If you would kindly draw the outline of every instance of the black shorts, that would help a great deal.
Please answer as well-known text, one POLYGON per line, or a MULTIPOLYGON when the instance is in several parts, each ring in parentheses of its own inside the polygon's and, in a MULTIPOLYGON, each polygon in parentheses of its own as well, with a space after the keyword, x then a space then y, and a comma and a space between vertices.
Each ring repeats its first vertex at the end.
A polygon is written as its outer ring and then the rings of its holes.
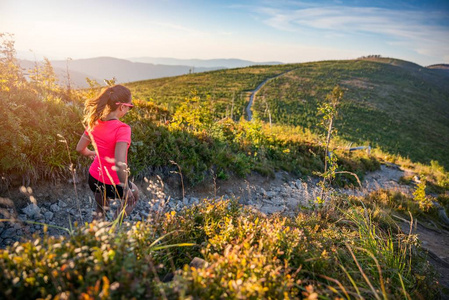
MULTIPOLYGON (((105 192, 106 193, 106 197, 111 199, 122 198, 123 198, 123 186, 105 184, 105 183, 101 182, 96 179, 90 174, 89 175, 88 183, 91 190, 95 193, 101 193, 103 196, 105 192)), ((128 181, 128 185, 131 189, 132 186, 130 181, 128 181)))

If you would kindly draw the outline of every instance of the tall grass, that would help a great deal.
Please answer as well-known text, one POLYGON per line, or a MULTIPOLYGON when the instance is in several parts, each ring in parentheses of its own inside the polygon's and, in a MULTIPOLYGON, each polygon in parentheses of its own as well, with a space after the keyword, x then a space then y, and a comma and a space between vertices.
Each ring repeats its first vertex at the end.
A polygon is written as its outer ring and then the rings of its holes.
POLYGON ((179 213, 169 212, 157 216, 158 222, 152 217, 147 221, 113 228, 110 223, 92 223, 75 229, 72 235, 64 238, 36 237, 34 241, 18 243, 0 252, 0 265, 4 273, 0 280, 0 288, 3 298, 26 296, 32 298, 68 295, 75 298, 108 296, 114 298, 133 296, 154 299, 165 298, 169 299, 190 297, 202 299, 221 298, 264 299, 320 297, 399 299, 405 296, 431 298, 438 292, 433 276, 413 235, 398 232, 394 225, 386 228, 371 216, 372 211, 362 205, 352 204, 344 199, 318 211, 305 211, 292 218, 279 215, 266 216, 240 206, 235 200, 206 200, 179 213), (202 257, 206 262, 205 266, 194 268, 186 265, 195 257, 202 257), (164 283, 162 279, 168 273, 176 274, 171 282, 164 283))

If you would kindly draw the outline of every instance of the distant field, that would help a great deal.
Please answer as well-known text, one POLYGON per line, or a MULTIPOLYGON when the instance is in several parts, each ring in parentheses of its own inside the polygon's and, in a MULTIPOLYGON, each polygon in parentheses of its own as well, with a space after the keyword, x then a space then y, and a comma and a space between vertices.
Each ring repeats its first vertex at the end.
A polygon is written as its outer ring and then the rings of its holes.
POLYGON ((131 83, 127 85, 132 89, 134 97, 143 100, 152 101, 157 104, 163 106, 172 112, 187 98, 191 96, 193 91, 197 92, 199 96, 204 97, 209 96, 213 107, 212 113, 215 113, 217 117, 225 117, 227 110, 229 116, 231 113, 233 98, 234 100, 233 118, 237 120, 243 115, 247 102, 248 92, 255 89, 265 78, 274 76, 296 67, 293 65, 278 65, 274 66, 259 66, 208 72, 191 74, 182 76, 164 78, 131 83))
POLYGON ((398 153, 413 160, 427 163, 431 160, 437 160, 449 168, 449 159, 446 151, 449 147, 449 93, 442 84, 441 77, 436 75, 433 71, 407 65, 407 67, 368 61, 339 61, 305 64, 287 75, 272 81, 260 91, 255 109, 263 120, 268 120, 266 108, 270 109, 274 122, 313 128, 318 121, 315 113, 317 105, 331 89, 335 85, 340 84, 346 91, 340 113, 340 118, 336 124, 339 137, 357 144, 369 144, 390 153, 398 153))
POLYGON ((346 90, 337 125, 338 137, 354 144, 368 144, 393 154, 399 154, 412 160, 427 163, 436 159, 449 170, 449 157, 446 152, 449 147, 449 88, 446 83, 449 78, 440 70, 423 68, 415 64, 399 60, 378 58, 370 60, 329 61, 299 64, 271 66, 260 66, 228 70, 224 70, 137 82, 129 84, 136 98, 152 101, 173 111, 195 90, 200 97, 210 97, 210 112, 219 118, 231 116, 236 120, 245 115, 245 108, 248 102, 249 92, 264 80, 287 71, 291 71, 267 83, 257 94, 253 110, 258 118, 268 122, 270 112, 273 123, 300 126, 320 132, 316 125, 319 121, 316 114, 318 104, 338 83, 346 90))

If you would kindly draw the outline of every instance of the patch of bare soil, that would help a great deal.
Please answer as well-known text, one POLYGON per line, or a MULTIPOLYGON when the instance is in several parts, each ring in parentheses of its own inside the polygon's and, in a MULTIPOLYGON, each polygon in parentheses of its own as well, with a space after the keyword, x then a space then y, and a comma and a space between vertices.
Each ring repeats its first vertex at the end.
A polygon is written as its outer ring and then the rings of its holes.
MULTIPOLYGON (((269 190, 274 187, 280 186, 285 183, 297 179, 286 172, 281 171, 276 173, 274 177, 263 176, 257 173, 253 173, 249 175, 244 179, 240 178, 232 178, 225 180, 215 180, 217 181, 210 180, 199 186, 190 188, 186 190, 186 194, 194 196, 201 199, 205 198, 227 196, 238 198, 242 202, 244 202, 252 197, 252 195, 263 189, 265 190, 269 190)), ((178 184, 178 192, 172 191, 176 196, 181 197, 178 184)))
MULTIPOLYGON (((440 281, 441 286, 445 287, 448 293, 449 291, 449 232, 445 230, 435 231, 430 230, 422 226, 418 226, 416 233, 421 241, 424 248, 428 250, 430 261, 437 271, 441 274, 440 281)), ((445 296, 449 300, 449 294, 445 296)))
MULTIPOLYGON (((449 231, 437 228, 432 224, 425 224, 418 221, 416 226, 413 226, 412 234, 416 234, 421 242, 421 246, 427 251, 428 255, 429 261, 439 274, 439 283, 443 289, 442 299, 449 299, 449 231)), ((395 165, 386 166, 382 165, 381 170, 376 171, 369 174, 365 177, 364 186, 367 191, 375 190, 380 188, 385 189, 398 191, 407 195, 411 196, 414 190, 411 186, 399 184, 399 179, 403 176, 412 176, 416 174, 409 170, 404 170, 395 165)), ((401 230, 405 233, 410 233, 410 223, 400 223, 401 230)))
POLYGON ((404 170, 393 164, 388 165, 382 165, 380 170, 375 171, 370 173, 365 176, 363 184, 363 193, 370 192, 376 190, 383 189, 401 192, 402 193, 411 196, 413 192, 412 186, 408 185, 403 185, 399 183, 401 177, 408 177, 413 175, 412 171, 408 170, 404 170))
MULTIPOLYGON (((435 269, 439 273, 439 278, 438 282, 441 287, 441 299, 449 299, 449 231, 442 229, 438 229, 433 226, 433 224, 426 224, 418 222, 413 228, 411 232, 412 234, 416 234, 421 243, 422 248, 426 250, 428 254, 428 261, 435 269)), ((408 233, 410 232, 410 222, 402 222, 400 225, 402 231, 408 233)))

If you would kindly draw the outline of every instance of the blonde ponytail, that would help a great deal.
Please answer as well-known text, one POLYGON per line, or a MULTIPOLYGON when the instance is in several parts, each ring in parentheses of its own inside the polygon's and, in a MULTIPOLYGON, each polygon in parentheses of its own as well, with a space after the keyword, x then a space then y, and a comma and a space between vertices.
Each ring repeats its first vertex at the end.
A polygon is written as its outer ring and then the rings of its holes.
POLYGON ((119 106, 115 103, 121 102, 122 103, 128 103, 131 99, 131 93, 129 89, 121 85, 115 85, 113 86, 104 88, 99 95, 95 98, 86 100, 85 104, 84 113, 83 123, 89 131, 94 127, 97 121, 107 116, 110 112, 115 110, 119 106))

